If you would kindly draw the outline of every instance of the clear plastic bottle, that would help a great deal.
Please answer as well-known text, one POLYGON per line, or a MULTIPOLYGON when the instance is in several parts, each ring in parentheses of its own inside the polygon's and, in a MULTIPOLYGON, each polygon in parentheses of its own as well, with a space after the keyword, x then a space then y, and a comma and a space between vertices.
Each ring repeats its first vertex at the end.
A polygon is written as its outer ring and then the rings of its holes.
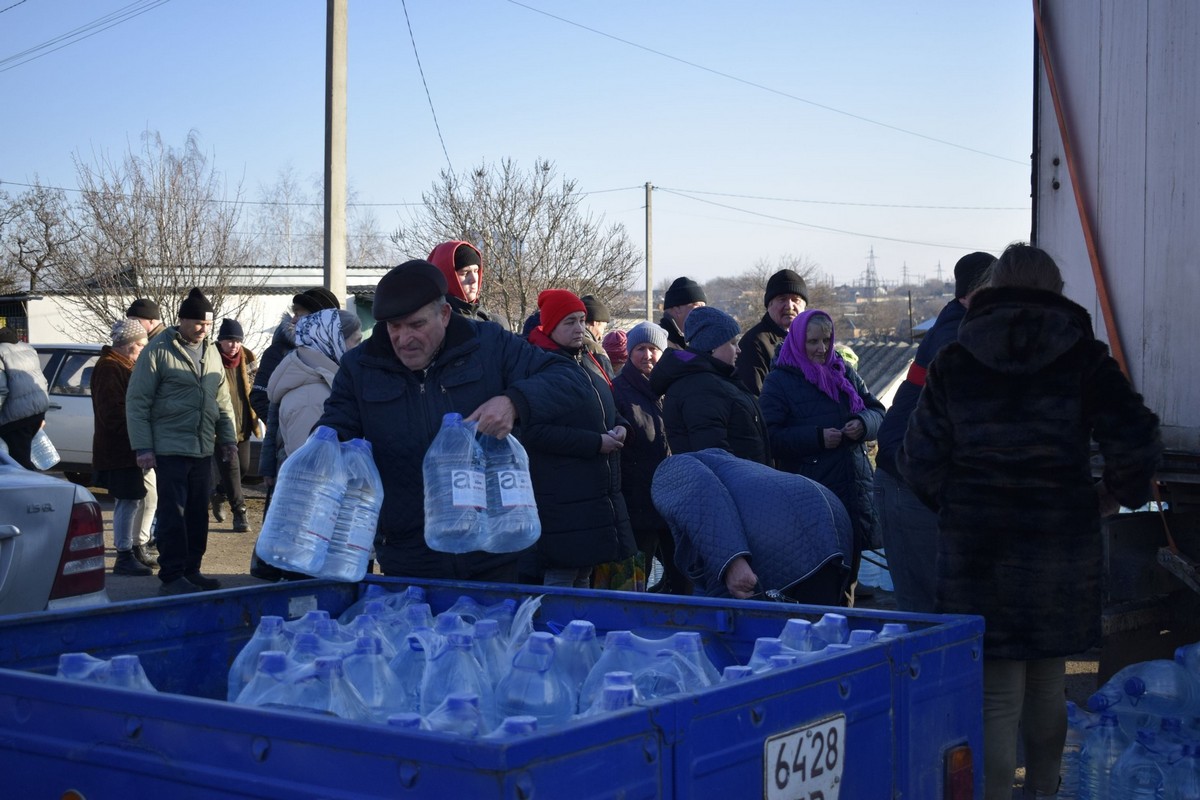
POLYGON ((255 673, 233 700, 236 704, 259 706, 288 705, 287 695, 289 683, 288 673, 289 665, 286 652, 268 650, 258 654, 255 673))
POLYGON ((612 713, 631 707, 636 704, 636 689, 632 686, 626 686, 610 685, 603 688, 598 701, 579 715, 583 718, 612 713))
POLYGON ((31 443, 30 460, 38 470, 48 470, 60 462, 60 455, 43 427, 34 436, 31 443))
POLYGON ((253 677, 258 666, 258 655, 265 651, 287 651, 288 642, 284 632, 282 616, 265 615, 260 620, 254 633, 234 659, 228 675, 227 700, 233 701, 245 686, 253 677))
POLYGON ((316 623, 314 632, 322 641, 323 652, 327 654, 345 656, 354 651, 356 640, 351 634, 343 630, 336 620, 325 618, 316 623))
POLYGON ((755 642, 751 655, 746 665, 755 673, 766 672, 770 667, 770 658, 783 653, 787 650, 781 639, 774 637, 759 637, 755 642))
POLYGON ((475 623, 473 634, 474 642, 474 651, 493 687, 506 675, 510 666, 506 656, 506 646, 501 635, 499 622, 494 619, 482 619, 475 623))
POLYGON ((158 692, 145 674, 138 655, 116 655, 110 660, 107 676, 105 683, 112 686, 149 692, 158 692))
POLYGON ((814 643, 814 635, 812 629, 812 624, 809 620, 798 618, 793 618, 786 621, 783 629, 778 637, 787 648, 798 651, 812 651, 820 648, 818 644, 814 643))
POLYGON ((291 702, 294 707, 322 714, 334 715, 345 719, 368 722, 371 718, 365 703, 357 691, 346 681, 343 671, 343 660, 339 657, 318 657, 312 664, 293 678, 294 690, 291 696, 291 702))
POLYGON ((1161 800, 1164 786, 1164 777, 1162 769, 1156 757, 1155 732, 1144 729, 1138 732, 1136 740, 1126 748, 1113 766, 1111 782, 1111 795, 1114 800, 1161 800))
POLYGON ((853 629, 850 633, 846 643, 854 647, 868 645, 875 643, 879 638, 878 632, 867 629, 853 629))
MULTIPOLYGON (((356 617, 348 624, 342 626, 342 630, 348 634, 356 641, 365 636, 373 636, 380 640, 382 654, 389 663, 394 658, 398 651, 378 621, 376 613, 363 613, 356 617)), ((384 606, 380 603, 374 603, 379 614, 384 613, 384 606)))
POLYGON ((373 636, 364 636, 357 639, 355 651, 343 660, 343 672, 347 682, 355 688, 365 704, 372 719, 383 724, 391 715, 409 711, 404 689, 399 677, 393 672, 383 654, 380 638, 373 636))
POLYGON ((570 621, 556 638, 556 659, 558 663, 558 671, 572 689, 573 694, 577 698, 583 683, 602 654, 602 648, 597 638, 594 623, 579 619, 570 621))
POLYGON ((849 625, 847 617, 843 614, 832 612, 826 612, 813 626, 813 633, 815 638, 826 644, 838 644, 847 642, 849 632, 849 625))
POLYGON ((538 718, 528 715, 506 717, 497 728, 483 738, 490 739, 505 739, 518 738, 531 735, 537 732, 538 726, 538 718))
POLYGON ((390 594, 386 588, 379 584, 370 583, 362 587, 360 597, 338 616, 338 621, 343 624, 347 624, 360 614, 364 612, 368 603, 375 602, 382 602, 387 607, 386 599, 390 594))
POLYGON ((1060 770, 1060 783, 1058 795, 1059 800, 1077 800, 1080 796, 1080 752, 1089 727, 1093 723, 1090 715, 1071 701, 1067 701, 1067 728, 1060 770))
POLYGON ((517 552, 532 546, 540 537, 541 529, 526 452, 515 436, 510 435, 502 439, 484 435, 479 438, 486 470, 487 510, 487 538, 483 549, 495 553, 517 552))
POLYGON ((1190 717, 1200 715, 1200 676, 1194 676, 1182 665, 1174 661, 1164 660, 1152 660, 1134 664, 1123 685, 1125 692, 1130 698, 1132 706, 1142 712, 1161 716, 1166 715, 1190 717))
POLYGON ((109 665, 109 660, 94 657, 87 653, 78 652, 60 654, 57 669, 56 676, 65 679, 81 681, 100 682, 109 665))
POLYGON ((279 470, 275 491, 254 550, 262 561, 282 569, 316 575, 322 568, 345 491, 346 479, 340 444, 334 431, 326 426, 318 426, 305 443, 285 460, 279 470))
POLYGON ((576 708, 575 694, 554 668, 555 642, 553 635, 545 632, 533 632, 514 656, 511 671, 498 682, 496 689, 496 712, 502 717, 527 715, 536 717, 541 729, 561 726, 570 719, 576 708))
POLYGON ((444 415, 441 429, 429 447, 423 461, 425 541, 430 548, 439 552, 460 553, 482 550, 486 539, 486 478, 479 446, 476 441, 474 424, 464 423, 460 414, 452 413, 444 415))
POLYGON ((372 455, 371 445, 363 439, 353 439, 341 445, 346 478, 346 487, 328 546, 326 557, 317 577, 356 583, 363 579, 372 552, 379 514, 383 499, 383 485, 372 455))
POLYGON ((626 672, 633 675, 649 662, 650 657, 638 648, 636 638, 630 631, 609 631, 605 638, 601 655, 581 687, 577 706, 582 709, 589 707, 596 702, 601 691, 606 675, 611 672, 626 672))
POLYGON ((642 700, 635 685, 633 673, 625 671, 613 671, 604 674, 599 690, 594 701, 585 706, 580 706, 580 716, 590 716, 601 713, 604 702, 604 695, 611 689, 616 689, 629 694, 631 704, 639 704, 642 700))
POLYGON ((424 718, 430 730, 446 732, 469 738, 475 738, 487 733, 478 695, 468 692, 452 692, 424 718))
POLYGON ((1120 729, 1115 712, 1105 711, 1093 726, 1089 729, 1080 752, 1081 795, 1088 800, 1117 800, 1111 792, 1111 780, 1113 767, 1128 745, 1130 741, 1120 729))
POLYGON ((314 633, 318 622, 330 618, 329 612, 322 609, 314 609, 305 612, 302 616, 296 619, 284 622, 284 631, 286 636, 293 638, 300 633, 314 633))
POLYGON ((904 636, 909 632, 909 626, 905 623, 885 623, 881 628, 879 635, 880 640, 895 639, 904 636))
POLYGON ((480 710, 489 729, 497 720, 493 689, 473 651, 473 640, 469 633, 451 633, 446 639, 445 647, 428 660, 422 679, 420 694, 420 712, 428 716, 447 696, 453 693, 470 693, 477 697, 480 710))
POLYGON ((419 713, 421 687, 427 664, 427 656, 421 638, 414 634, 408 634, 402 643, 396 655, 389 664, 392 671, 396 674, 402 694, 401 704, 404 711, 419 713))
POLYGON ((1164 785, 1163 800, 1200 800, 1200 741, 1192 741, 1184 744, 1179 758, 1167 768, 1164 774, 1164 785))
POLYGON ((735 681, 750 677, 754 674, 754 670, 748 666, 735 664, 726 666, 722 674, 721 682, 728 682, 735 681))
POLYGON ((720 672, 709 658, 704 648, 701 634, 696 631, 680 631, 669 637, 673 648, 685 658, 693 667, 702 680, 704 686, 716 685, 720 680, 720 672))

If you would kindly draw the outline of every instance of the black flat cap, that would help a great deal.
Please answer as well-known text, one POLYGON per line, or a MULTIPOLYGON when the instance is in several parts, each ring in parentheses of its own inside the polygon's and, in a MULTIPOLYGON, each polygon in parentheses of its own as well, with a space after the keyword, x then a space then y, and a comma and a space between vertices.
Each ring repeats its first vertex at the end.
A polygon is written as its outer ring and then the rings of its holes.
POLYGON ((416 259, 402 263, 390 270, 380 281, 376 288, 373 304, 373 317, 378 321, 386 321, 406 316, 437 299, 446 295, 447 285, 445 277, 439 269, 427 261, 416 259))

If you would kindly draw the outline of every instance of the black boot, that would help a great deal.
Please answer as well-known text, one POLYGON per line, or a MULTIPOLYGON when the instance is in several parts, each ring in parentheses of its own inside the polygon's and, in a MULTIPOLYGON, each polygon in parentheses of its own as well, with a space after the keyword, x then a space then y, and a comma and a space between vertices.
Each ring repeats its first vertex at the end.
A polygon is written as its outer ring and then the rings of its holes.
POLYGON ((135 557, 132 551, 118 551, 116 560, 112 569, 113 575, 142 576, 149 576, 154 572, 147 566, 139 562, 135 557))
POLYGON ((224 497, 220 495, 213 495, 211 498, 211 507, 213 516, 216 522, 220 523, 225 521, 225 517, 223 507, 224 501, 224 497))
POLYGON ((148 547, 140 545, 135 545, 132 550, 134 558, 144 566, 153 568, 158 566, 158 561, 154 554, 149 551, 148 547))
POLYGON ((240 533, 249 531, 249 527, 246 515, 246 508, 244 507, 233 509, 233 524, 232 528, 234 532, 240 533))

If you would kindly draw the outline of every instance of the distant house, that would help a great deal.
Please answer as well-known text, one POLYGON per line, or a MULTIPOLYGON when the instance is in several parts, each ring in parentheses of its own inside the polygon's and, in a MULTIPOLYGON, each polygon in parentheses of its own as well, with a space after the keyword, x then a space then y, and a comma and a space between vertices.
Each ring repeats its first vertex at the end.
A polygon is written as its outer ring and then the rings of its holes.
POLYGON ((882 342, 867 340, 853 339, 845 342, 853 349, 859 360, 857 371, 869 390, 882 402, 885 407, 890 407, 896 391, 905 377, 916 352, 916 345, 908 342, 882 342))

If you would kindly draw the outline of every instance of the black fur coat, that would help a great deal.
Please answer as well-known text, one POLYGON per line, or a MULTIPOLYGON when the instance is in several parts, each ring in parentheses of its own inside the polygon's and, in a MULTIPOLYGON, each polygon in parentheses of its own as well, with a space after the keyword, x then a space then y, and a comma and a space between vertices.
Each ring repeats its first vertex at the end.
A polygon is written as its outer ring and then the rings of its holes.
POLYGON ((1103 344, 1095 339, 1086 309, 1057 294, 1034 289, 992 288, 978 292, 960 326, 958 342, 942 349, 934 360, 917 407, 909 423, 897 465, 920 498, 939 512, 937 609, 942 613, 980 614, 986 619, 985 656, 998 658, 1035 659, 1069 655, 1089 649, 1100 637, 1102 552, 1097 494, 1090 463, 1091 443, 1094 439, 1104 460, 1103 483, 1122 505, 1136 508, 1149 500, 1150 482, 1162 450, 1157 417, 1147 409, 1103 344))

